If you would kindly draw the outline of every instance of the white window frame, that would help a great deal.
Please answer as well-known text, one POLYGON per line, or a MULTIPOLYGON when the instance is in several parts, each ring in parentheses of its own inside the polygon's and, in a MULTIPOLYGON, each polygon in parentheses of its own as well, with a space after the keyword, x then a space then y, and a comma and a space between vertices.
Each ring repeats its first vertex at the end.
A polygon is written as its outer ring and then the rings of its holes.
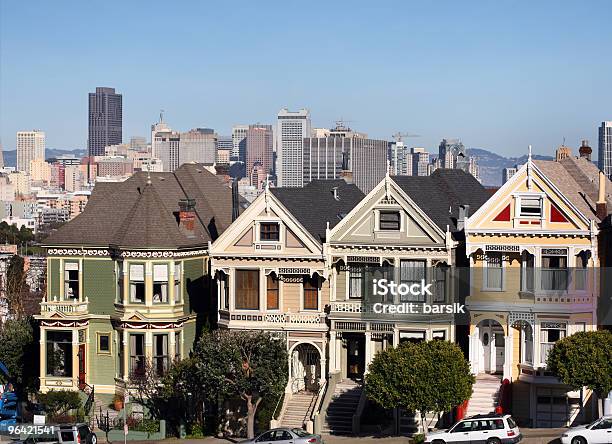
POLYGON ((496 252, 492 251, 484 253, 483 270, 482 291, 491 292, 501 292, 505 291, 506 276, 505 265, 507 255, 501 252, 496 252), (488 287, 488 268, 495 268, 501 270, 501 288, 488 287), (500 267, 489 267, 489 254, 500 255, 500 267))

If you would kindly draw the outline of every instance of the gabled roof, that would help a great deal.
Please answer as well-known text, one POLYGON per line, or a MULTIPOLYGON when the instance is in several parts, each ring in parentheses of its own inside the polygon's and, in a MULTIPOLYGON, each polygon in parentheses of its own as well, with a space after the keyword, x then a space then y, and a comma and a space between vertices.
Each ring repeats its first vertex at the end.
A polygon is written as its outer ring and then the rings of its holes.
POLYGON ((138 172, 124 182, 116 183, 101 183, 96 185, 84 212, 49 236, 44 242, 43 246, 84 246, 107 247, 114 244, 120 247, 149 249, 154 248, 176 249, 203 246, 217 238, 231 223, 231 189, 218 178, 200 164, 184 164, 174 172, 150 173, 150 185, 147 172, 138 172), (189 236, 178 227, 179 200, 186 198, 194 199, 196 203, 195 210, 196 215, 193 235, 189 236))
POLYGON ((468 216, 481 207, 490 197, 490 192, 481 185, 471 174, 459 169, 437 169, 429 176, 392 176, 393 181, 421 208, 438 227, 444 231, 449 227, 451 232, 456 232, 460 205, 469 205, 469 211, 468 216))
MULTIPOLYGON (((596 204, 598 199, 599 179, 599 170, 595 164, 584 158, 567 157, 560 161, 554 161, 534 160, 533 163, 585 217, 601 222, 596 213, 596 204)), ((608 212, 612 211, 612 183, 606 176, 606 196, 608 212)))
POLYGON ((301 188, 270 188, 271 192, 294 217, 320 242, 324 242, 327 224, 332 228, 365 197, 363 193, 356 185, 347 183, 343 179, 337 180, 315 180, 301 188))

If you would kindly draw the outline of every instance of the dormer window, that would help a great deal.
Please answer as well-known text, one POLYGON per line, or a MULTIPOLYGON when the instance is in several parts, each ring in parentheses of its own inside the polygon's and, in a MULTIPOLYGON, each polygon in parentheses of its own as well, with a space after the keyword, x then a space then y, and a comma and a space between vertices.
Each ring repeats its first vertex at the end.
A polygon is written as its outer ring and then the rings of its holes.
POLYGON ((260 222, 260 241, 280 241, 280 228, 279 223, 273 222, 260 222))
POLYGON ((399 231, 401 224, 401 216, 399 211, 380 211, 379 216, 379 226, 380 230, 387 231, 399 231))
POLYGON ((520 204, 520 217, 542 217, 542 201, 540 197, 521 197, 520 204))

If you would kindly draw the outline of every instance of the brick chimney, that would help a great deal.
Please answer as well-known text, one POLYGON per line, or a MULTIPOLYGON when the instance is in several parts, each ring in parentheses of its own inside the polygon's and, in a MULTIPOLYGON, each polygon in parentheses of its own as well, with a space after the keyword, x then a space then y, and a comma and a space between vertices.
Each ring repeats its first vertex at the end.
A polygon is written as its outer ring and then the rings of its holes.
POLYGON ((179 228, 189 237, 195 236, 194 232, 196 215, 195 214, 195 199, 187 198, 179 200, 179 228))
POLYGON ((589 145, 589 144, 588 140, 582 140, 581 146, 579 149, 579 154, 581 158, 586 158, 586 160, 591 161, 592 149, 589 145))
POLYGON ((608 213, 605 187, 606 183, 606 178, 604 173, 601 170, 599 173, 599 193, 598 200, 596 204, 596 214, 599 219, 603 220, 607 217, 608 213))

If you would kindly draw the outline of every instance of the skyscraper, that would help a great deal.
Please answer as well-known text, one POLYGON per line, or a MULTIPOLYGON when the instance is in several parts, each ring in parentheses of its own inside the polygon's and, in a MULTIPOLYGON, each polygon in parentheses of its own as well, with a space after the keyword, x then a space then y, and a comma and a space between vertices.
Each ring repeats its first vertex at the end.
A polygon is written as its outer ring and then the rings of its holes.
POLYGON ((88 150, 89 156, 103 156, 105 146, 115 145, 122 143, 122 95, 115 93, 115 88, 97 87, 95 93, 89 93, 89 119, 88 150))
POLYGON ((211 165, 215 163, 218 136, 213 129, 207 128, 197 128, 189 131, 181 133, 180 137, 179 154, 179 165, 190 162, 197 162, 211 165))
POLYGON ((306 108, 296 112, 292 112, 283 107, 278 114, 277 127, 277 143, 276 147, 277 153, 277 176, 278 186, 291 187, 301 187, 303 184, 303 142, 304 138, 311 137, 311 128, 310 113, 306 108))
MULTIPOLYGON (((271 125, 266 125, 256 124, 250 125, 247 131, 246 144, 246 171, 247 177, 252 178, 252 172, 253 168, 256 163, 260 163, 264 175, 273 173, 273 131, 271 125)), ((250 183, 254 186, 258 186, 260 183, 250 183)), ((255 177, 260 177, 256 175, 255 177)))
POLYGON ((340 179, 344 173, 349 172, 353 183, 365 193, 369 192, 386 175, 388 141, 369 139, 366 134, 356 132, 338 122, 337 126, 329 131, 327 137, 304 137, 302 148, 302 180, 303 186, 315 179, 340 179))
POLYGON ((428 176, 429 172, 430 154, 422 147, 412 147, 410 155, 411 159, 412 167, 412 176, 428 176))
POLYGON ((230 158, 231 161, 235 161, 246 162, 246 136, 248 129, 248 125, 236 125, 232 127, 232 140, 233 146, 230 158))
POLYGON ((31 131, 21 131, 17 132, 17 170, 29 174, 30 170, 30 162, 34 160, 45 160, 45 132, 38 130, 33 130, 31 131))
POLYGON ((612 178, 612 121, 603 121, 599 129, 599 142, 598 165, 600 170, 602 170, 607 177, 612 178))

